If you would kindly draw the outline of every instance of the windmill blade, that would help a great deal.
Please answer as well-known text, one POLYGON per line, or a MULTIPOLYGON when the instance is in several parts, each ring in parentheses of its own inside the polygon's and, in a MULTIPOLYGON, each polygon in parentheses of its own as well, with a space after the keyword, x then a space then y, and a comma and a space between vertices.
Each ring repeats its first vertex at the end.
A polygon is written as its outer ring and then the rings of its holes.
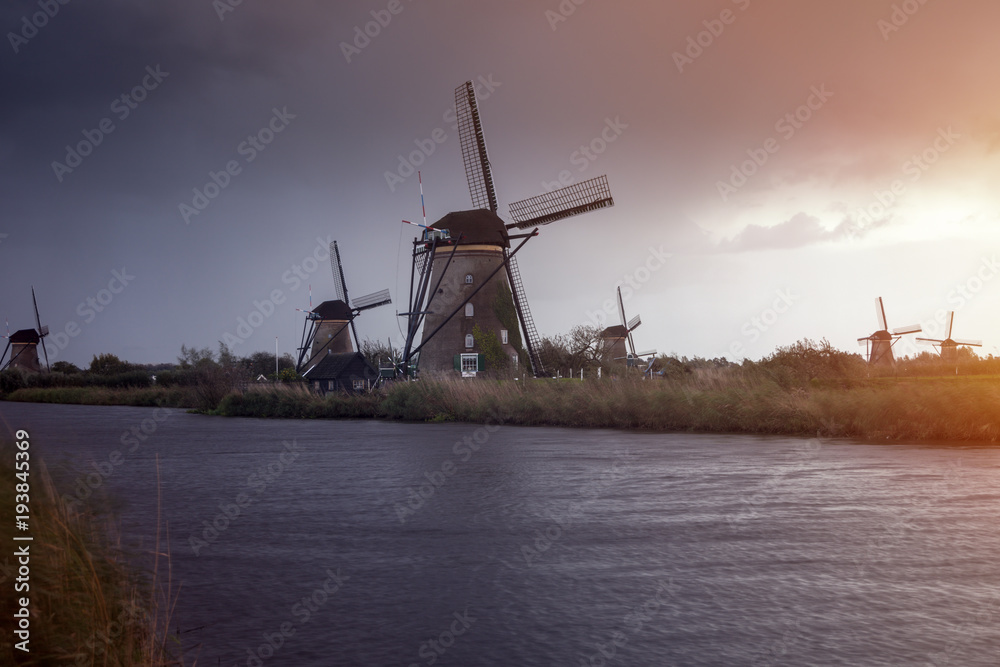
POLYGON ((491 168, 488 156, 474 86, 470 80, 455 90, 456 113, 461 147, 467 179, 474 208, 481 209, 488 209, 496 213, 498 209, 491 168))
POLYGON ((634 316, 628 323, 626 328, 630 332, 638 327, 641 323, 641 319, 639 315, 634 316))
POLYGON ((881 331, 888 331, 882 297, 878 297, 876 300, 876 312, 879 329, 881 331))
POLYGON ((898 328, 892 330, 893 335, 904 335, 912 333, 917 333, 922 331, 922 326, 917 324, 907 326, 898 328))
POLYGON ((334 283, 335 295, 335 300, 339 300, 349 304, 346 286, 338 247, 336 241, 331 241, 329 252, 334 283))
POLYGON ((358 312, 370 309, 391 303, 390 293, 387 288, 378 292, 360 297, 354 301, 353 309, 358 312))
POLYGON ((48 326, 41 325, 35 294, 32 285, 32 294, 33 302, 40 341, 42 344, 43 352, 46 363, 46 371, 50 370, 48 357, 47 354, 47 349, 44 340, 49 332, 48 326))
POLYGON ((649 350, 637 353, 636 354, 635 356, 640 357, 645 357, 650 355, 654 355, 658 352, 657 351, 656 349, 653 349, 649 350))
POLYGON ((967 346, 971 346, 982 347, 982 340, 955 339, 954 342, 959 345, 967 346))
POLYGON ((948 311, 948 318, 947 329, 945 339, 951 339, 952 335, 953 326, 955 311, 948 311))
POLYGON ((928 342, 934 344, 942 344, 946 341, 942 340, 925 338, 920 337, 916 337, 915 340, 922 342, 928 342))
POLYGON ((621 292, 621 288, 619 286, 617 289, 617 296, 620 319, 621 325, 628 331, 621 292))
POLYGON ((506 226, 510 228, 525 229, 542 225, 598 209, 614 206, 606 174, 592 179, 557 190, 510 204, 510 213, 515 222, 506 226))
POLYGON ((39 311, 38 312, 37 302, 34 291, 33 285, 31 289, 36 320, 37 330, 40 336, 47 335, 48 331, 46 326, 44 334, 42 331, 42 326, 40 322, 39 311))
POLYGON ((858 338, 857 341, 860 346, 866 346, 872 339, 871 335, 868 337, 858 338))

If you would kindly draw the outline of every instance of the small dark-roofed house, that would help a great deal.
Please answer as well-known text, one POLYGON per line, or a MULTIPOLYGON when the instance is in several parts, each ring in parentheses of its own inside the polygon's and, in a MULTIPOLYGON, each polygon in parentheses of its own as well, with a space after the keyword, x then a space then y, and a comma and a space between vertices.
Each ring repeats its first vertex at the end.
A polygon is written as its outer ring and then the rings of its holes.
POLYGON ((350 392, 367 391, 379 380, 379 371, 359 352, 328 354, 302 374, 314 389, 324 394, 333 391, 345 391, 350 392))

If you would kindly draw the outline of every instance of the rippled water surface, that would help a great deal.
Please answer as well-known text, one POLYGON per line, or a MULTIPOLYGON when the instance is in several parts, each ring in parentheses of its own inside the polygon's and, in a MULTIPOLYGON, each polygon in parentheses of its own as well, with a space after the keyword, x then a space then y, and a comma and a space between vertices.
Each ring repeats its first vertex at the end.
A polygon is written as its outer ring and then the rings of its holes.
MULTIPOLYGON (((190 655, 201 665, 923 665, 997 665, 1000 654, 1000 450, 959 444, 885 444, 739 436, 657 434, 456 424, 240 420, 156 413, 150 409, 0 404, 6 429, 28 428, 35 452, 56 469, 112 470, 96 491, 122 499, 122 524, 130 543, 149 549, 155 531, 158 454, 162 516, 170 525, 173 580, 183 584, 173 620, 190 655)), ((77 472, 67 480, 87 497, 86 477, 77 472)))

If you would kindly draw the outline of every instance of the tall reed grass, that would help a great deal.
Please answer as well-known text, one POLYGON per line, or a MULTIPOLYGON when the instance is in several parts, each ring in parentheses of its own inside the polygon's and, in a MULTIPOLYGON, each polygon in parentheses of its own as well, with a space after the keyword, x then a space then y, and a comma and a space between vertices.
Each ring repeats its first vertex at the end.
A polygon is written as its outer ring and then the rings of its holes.
MULTIPOLYGON (((30 533, 34 540, 15 544, 30 544, 30 590, 15 595, 30 598, 30 653, 15 649, 13 614, 15 609, 13 576, 19 566, 15 562, 12 569, 4 562, 2 618, 0 625, 0 665, 130 666, 134 665, 159 666, 183 664, 171 658, 167 643, 170 606, 169 579, 166 591, 159 589, 159 572, 146 576, 138 574, 124 553, 112 520, 107 514, 79 513, 66 507, 43 465, 36 465, 37 458, 30 463, 30 533)), ((7 535, 14 527, 15 487, 13 446, 6 444, 0 446, 0 521, 7 535)), ((155 553, 153 561, 158 568, 163 561, 163 554, 155 553)))

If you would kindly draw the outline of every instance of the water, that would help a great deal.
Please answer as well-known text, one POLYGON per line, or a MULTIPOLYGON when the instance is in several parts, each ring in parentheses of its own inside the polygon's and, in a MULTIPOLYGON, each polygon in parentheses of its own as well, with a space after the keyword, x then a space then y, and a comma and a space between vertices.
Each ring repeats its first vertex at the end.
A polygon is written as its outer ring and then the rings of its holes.
POLYGON ((170 525, 173 580, 183 584, 173 619, 189 655, 201 665, 821 665, 996 665, 1000 660, 1000 534, 995 527, 1000 511, 1000 449, 952 444, 885 444, 764 437, 642 433, 454 424, 237 420, 155 412, 147 409, 0 404, 0 418, 8 429, 28 428, 36 454, 85 469, 95 463, 111 475, 90 481, 125 502, 121 522, 132 543, 149 550, 155 534, 158 454, 162 516, 170 525))

